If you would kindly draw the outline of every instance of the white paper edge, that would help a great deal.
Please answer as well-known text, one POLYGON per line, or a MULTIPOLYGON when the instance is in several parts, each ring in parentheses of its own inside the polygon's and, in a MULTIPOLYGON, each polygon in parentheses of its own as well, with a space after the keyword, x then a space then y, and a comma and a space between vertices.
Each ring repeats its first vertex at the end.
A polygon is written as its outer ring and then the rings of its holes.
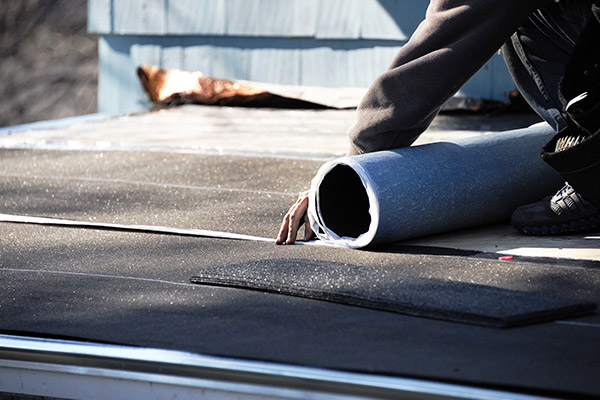
POLYGON ((354 157, 344 157, 325 163, 319 170, 311 182, 311 186, 309 194, 309 201, 308 214, 311 228, 320 240, 326 244, 349 248, 361 248, 371 244, 377 232, 379 224, 379 203, 376 194, 376 188, 367 171, 356 161, 354 157), (323 179, 332 169, 339 165, 344 165, 353 169, 360 178, 366 191, 369 202, 369 213, 371 217, 371 221, 368 230, 357 238, 353 238, 344 236, 341 237, 324 225, 321 215, 320 206, 319 186, 323 179))

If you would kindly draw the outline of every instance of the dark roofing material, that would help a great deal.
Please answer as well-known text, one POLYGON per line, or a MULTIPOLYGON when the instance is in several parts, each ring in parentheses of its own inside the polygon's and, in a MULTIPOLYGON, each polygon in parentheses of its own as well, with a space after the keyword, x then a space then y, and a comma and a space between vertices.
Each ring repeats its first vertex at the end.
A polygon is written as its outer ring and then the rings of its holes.
MULTIPOLYGON (((508 262, 476 256, 447 256, 407 253, 400 248, 388 247, 366 252, 317 246, 277 246, 267 243, 32 225, 0 223, 0 332, 66 338, 186 351, 197 353, 378 374, 415 377, 546 393, 561 393, 600 396, 600 316, 596 314, 574 320, 535 324, 511 329, 496 329, 417 317, 321 301, 232 288, 203 286, 189 283, 189 279, 209 269, 236 264, 269 263, 276 266, 283 258, 300 264, 351 265, 389 270, 414 277, 487 285, 505 289, 572 298, 587 302, 600 303, 600 262, 525 260, 516 257, 508 262)), ((100 221, 202 228, 273 237, 283 214, 314 173, 318 163, 296 160, 140 152, 85 152, 0 150, 0 202, 1 212, 100 221)))
POLYGON ((200 274, 190 279, 194 283, 243 288, 359 306, 410 315, 478 325, 503 328, 588 313, 596 309, 595 303, 566 299, 553 296, 522 292, 481 285, 410 276, 385 269, 327 262, 274 259, 203 269, 200 274))

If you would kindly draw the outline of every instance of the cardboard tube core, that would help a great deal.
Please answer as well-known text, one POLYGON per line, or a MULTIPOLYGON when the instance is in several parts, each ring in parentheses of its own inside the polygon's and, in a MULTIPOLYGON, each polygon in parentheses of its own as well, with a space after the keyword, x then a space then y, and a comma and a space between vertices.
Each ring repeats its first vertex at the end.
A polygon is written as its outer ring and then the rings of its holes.
POLYGON ((369 201, 365 187, 355 170, 346 165, 337 165, 326 175, 320 184, 319 190, 321 194, 320 209, 320 213, 324 224, 332 231, 341 237, 357 238, 362 234, 368 232, 371 221, 369 209, 369 201))

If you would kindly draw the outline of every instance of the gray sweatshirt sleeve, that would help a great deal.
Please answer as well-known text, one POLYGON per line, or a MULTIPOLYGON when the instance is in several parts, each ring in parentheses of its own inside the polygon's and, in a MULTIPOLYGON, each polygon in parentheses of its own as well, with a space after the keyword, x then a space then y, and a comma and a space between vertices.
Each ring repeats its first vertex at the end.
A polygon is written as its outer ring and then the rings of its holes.
POLYGON ((353 155, 381 150, 410 146, 429 125, 443 104, 458 91, 463 84, 490 58, 533 11, 545 4, 549 0, 432 0, 427 10, 426 17, 395 58, 388 70, 374 81, 358 107, 355 123, 348 132, 350 143, 349 155, 353 155))

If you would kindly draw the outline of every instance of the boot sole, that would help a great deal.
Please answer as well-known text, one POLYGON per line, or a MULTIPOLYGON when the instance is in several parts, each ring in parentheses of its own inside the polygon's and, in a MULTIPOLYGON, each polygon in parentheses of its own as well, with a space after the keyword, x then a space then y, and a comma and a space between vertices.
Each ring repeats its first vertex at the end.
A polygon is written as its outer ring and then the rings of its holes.
POLYGON ((542 236, 563 235, 570 234, 587 233, 596 231, 600 231, 600 217, 596 216, 558 224, 533 226, 514 226, 514 228, 527 235, 534 236, 542 236))

